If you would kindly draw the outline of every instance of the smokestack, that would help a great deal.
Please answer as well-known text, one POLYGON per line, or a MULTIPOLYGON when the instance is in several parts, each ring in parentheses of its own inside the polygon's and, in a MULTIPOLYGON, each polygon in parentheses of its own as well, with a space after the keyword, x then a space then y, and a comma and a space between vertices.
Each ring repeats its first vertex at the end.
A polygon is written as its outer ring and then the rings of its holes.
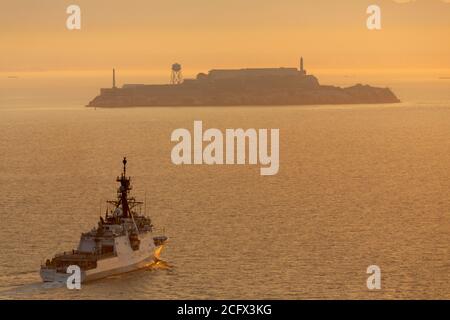
POLYGON ((113 67, 113 88, 116 88, 115 75, 115 70, 113 67))

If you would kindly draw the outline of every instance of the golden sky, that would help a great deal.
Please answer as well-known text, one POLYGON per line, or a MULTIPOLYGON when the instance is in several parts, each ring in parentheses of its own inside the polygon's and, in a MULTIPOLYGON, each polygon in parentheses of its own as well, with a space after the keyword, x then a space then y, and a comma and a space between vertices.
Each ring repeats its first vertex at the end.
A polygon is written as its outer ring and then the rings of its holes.
POLYGON ((304 55, 307 69, 341 69, 374 71, 387 70, 425 70, 429 69, 450 70, 450 4, 440 0, 395 1, 391 0, 196 0, 73 0, 69 1, 55 0, 0 0, 0 72, 69 71, 85 71, 108 70, 114 66, 121 70, 167 70, 173 62, 180 62, 188 74, 218 68, 268 66, 296 66, 300 55, 304 55), (379 4, 382 10, 382 31, 369 31, 366 27, 366 8, 371 4, 379 4), (81 7, 82 28, 79 32, 66 30, 66 7, 74 3, 81 7))

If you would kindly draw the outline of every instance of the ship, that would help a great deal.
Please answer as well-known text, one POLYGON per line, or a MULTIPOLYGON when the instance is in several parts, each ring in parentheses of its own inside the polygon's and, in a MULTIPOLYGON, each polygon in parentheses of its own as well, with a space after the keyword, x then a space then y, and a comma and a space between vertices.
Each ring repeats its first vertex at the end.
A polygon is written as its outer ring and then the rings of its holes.
POLYGON ((115 69, 113 69, 113 84, 111 88, 100 88, 100 94, 88 103, 87 107, 124 107, 147 106, 266 106, 292 105, 297 106, 303 105, 346 104, 363 104, 396 103, 401 102, 390 88, 358 84, 345 88, 329 85, 321 85, 316 77, 304 70, 304 62, 302 56, 299 68, 293 67, 266 68, 222 69, 211 69, 207 74, 199 73, 195 79, 182 79, 181 65, 177 63, 173 64, 170 84, 125 84, 120 88, 116 86, 115 69))
POLYGON ((164 234, 164 230, 158 231, 153 225, 150 218, 142 210, 143 203, 131 196, 131 177, 127 177, 126 172, 127 159, 123 158, 123 172, 115 179, 119 184, 116 200, 107 201, 107 207, 104 217, 100 216, 97 227, 81 235, 77 249, 67 252, 56 254, 52 259, 48 259, 41 264, 40 275, 44 282, 66 282, 69 276, 68 266, 79 266, 81 273, 81 282, 89 281, 140 269, 160 260, 157 253, 161 251, 168 238, 164 234))

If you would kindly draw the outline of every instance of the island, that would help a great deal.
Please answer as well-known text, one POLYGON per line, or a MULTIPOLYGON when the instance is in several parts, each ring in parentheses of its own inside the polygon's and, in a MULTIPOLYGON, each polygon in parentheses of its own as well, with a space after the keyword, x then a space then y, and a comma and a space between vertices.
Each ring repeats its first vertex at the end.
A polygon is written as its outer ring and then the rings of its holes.
POLYGON ((99 95, 89 102, 88 107, 122 107, 145 106, 258 106, 347 104, 369 104, 396 103, 401 102, 390 89, 359 84, 345 88, 328 85, 321 85, 316 77, 307 73, 301 57, 299 67, 227 69, 212 69, 207 74, 199 73, 195 79, 182 79, 181 66, 177 63, 173 64, 170 84, 125 84, 120 88, 115 85, 115 72, 113 68, 113 84, 111 88, 102 88, 99 95))

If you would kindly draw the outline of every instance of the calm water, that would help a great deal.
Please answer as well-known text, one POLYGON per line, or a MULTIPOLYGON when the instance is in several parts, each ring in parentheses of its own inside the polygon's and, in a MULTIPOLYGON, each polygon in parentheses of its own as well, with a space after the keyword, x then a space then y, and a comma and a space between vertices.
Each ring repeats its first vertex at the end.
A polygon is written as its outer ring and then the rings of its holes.
POLYGON ((289 299, 324 298, 450 298, 450 102, 373 106, 338 106, 257 108, 167 108, 89 109, 79 106, 72 107, 0 108, 0 189, 2 197, 0 244, 0 298, 6 298, 129 299, 194 298, 285 298, 289 299), (58 252, 75 247, 81 233, 95 226, 104 201, 115 196, 115 178, 121 171, 121 159, 125 154, 129 160, 129 173, 133 179, 135 195, 142 200, 147 193, 147 207, 156 225, 165 228, 170 240, 162 256, 170 267, 144 270, 85 284, 79 292, 42 284, 38 274, 40 262, 58 252), (280 128, 280 170, 277 176, 259 176, 259 166, 173 166, 170 160, 170 134, 176 127, 192 128, 193 120, 203 120, 204 128, 280 128), (366 287, 366 268, 374 263, 382 269, 382 291, 369 292, 366 287))

